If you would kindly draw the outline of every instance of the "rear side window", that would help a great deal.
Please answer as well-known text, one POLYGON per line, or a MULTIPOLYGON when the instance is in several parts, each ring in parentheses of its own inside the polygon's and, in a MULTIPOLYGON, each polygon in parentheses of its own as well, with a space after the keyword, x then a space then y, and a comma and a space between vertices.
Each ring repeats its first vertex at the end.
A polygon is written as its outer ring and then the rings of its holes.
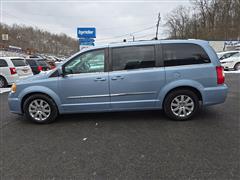
POLYGON ((0 67, 8 67, 8 66, 7 62, 3 59, 0 59, 0 67))
POLYGON ((240 53, 235 53, 237 54, 232 55, 232 57, 240 57, 240 53))
POLYGON ((36 66, 36 62, 33 60, 26 60, 29 65, 32 66, 36 66))
POLYGON ((26 66, 27 66, 27 65, 24 59, 11 59, 11 60, 15 67, 26 66))
POLYGON ((186 65, 199 64, 210 63, 210 59, 206 52, 205 52, 203 48, 198 45, 192 44, 184 44, 178 43, 180 44, 163 44, 163 48, 164 64, 166 66, 175 66, 186 65))
POLYGON ((47 67, 48 66, 46 62, 43 60, 39 60, 37 61, 39 66, 47 67))
POLYGON ((154 46, 130 46, 132 47, 127 47, 113 48, 112 51, 112 61, 113 70, 126 70, 133 69, 146 68, 155 67, 156 61, 155 63, 155 59, 154 46))

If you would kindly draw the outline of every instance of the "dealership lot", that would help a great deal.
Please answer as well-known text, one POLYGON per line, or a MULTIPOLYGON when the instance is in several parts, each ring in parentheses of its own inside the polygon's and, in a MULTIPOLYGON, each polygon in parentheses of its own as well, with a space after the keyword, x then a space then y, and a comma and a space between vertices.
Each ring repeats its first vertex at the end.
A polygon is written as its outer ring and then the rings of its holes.
POLYGON ((229 92, 227 100, 224 104, 202 109, 193 121, 177 122, 168 120, 160 111, 103 113, 89 114, 66 115, 62 116, 55 123, 44 125, 39 125, 26 121, 22 121, 23 117, 9 113, 7 103, 7 93, 1 89, 0 101, 1 123, 1 179, 160 179, 240 179, 240 117, 240 74, 236 74, 226 73, 226 82, 229 87, 229 92))

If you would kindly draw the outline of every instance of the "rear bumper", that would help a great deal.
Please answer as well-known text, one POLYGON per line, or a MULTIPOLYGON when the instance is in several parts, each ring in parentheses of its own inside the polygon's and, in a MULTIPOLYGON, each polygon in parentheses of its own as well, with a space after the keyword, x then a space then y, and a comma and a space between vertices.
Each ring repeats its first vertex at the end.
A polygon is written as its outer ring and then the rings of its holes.
POLYGON ((205 88, 204 90, 203 101, 203 105, 206 106, 218 104, 224 103, 226 99, 228 91, 228 88, 225 84, 217 87, 205 88))
POLYGON ((8 85, 11 85, 16 82, 19 78, 20 77, 16 74, 17 75, 13 75, 9 76, 6 78, 7 80, 8 85))
POLYGON ((21 102, 18 97, 14 97, 14 95, 10 92, 8 97, 8 101, 10 112, 18 114, 22 114, 21 103, 21 102))

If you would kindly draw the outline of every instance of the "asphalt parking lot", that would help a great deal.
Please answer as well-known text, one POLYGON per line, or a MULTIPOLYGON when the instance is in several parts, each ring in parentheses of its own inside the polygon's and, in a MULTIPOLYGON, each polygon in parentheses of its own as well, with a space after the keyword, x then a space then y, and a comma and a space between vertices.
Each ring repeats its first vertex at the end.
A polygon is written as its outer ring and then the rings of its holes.
POLYGON ((226 74, 226 82, 229 87, 229 93, 226 102, 223 104, 202 109, 192 121, 178 122, 168 120, 160 111, 106 113, 67 115, 61 116, 55 123, 44 125, 39 125, 23 120, 21 116, 15 115, 10 113, 7 105, 7 92, 0 94, 1 126, 1 170, 1 180, 10 179, 122 179, 212 179, 220 180, 240 179, 240 74, 226 74))

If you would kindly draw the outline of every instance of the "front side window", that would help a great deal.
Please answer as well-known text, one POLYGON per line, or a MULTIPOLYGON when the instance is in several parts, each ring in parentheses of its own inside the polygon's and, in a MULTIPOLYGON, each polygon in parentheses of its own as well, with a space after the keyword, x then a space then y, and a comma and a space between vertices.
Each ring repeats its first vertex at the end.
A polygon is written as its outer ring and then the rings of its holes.
POLYGON ((154 46, 129 46, 131 47, 127 47, 113 48, 112 53, 112 61, 113 70, 128 70, 133 69, 146 68, 155 67, 155 59, 154 46))
POLYGON ((88 73, 100 72, 104 72, 104 50, 97 50, 93 51, 90 51, 73 58, 65 67, 65 72, 68 74, 88 73))
POLYGON ((0 59, 0 67, 8 67, 8 66, 7 62, 3 59, 0 59))
POLYGON ((15 67, 26 66, 27 66, 27 64, 24 59, 11 59, 11 60, 15 67))
POLYGON ((203 48, 197 45, 193 44, 185 44, 179 43, 175 44, 171 43, 173 44, 163 44, 164 65, 167 66, 175 66, 186 65, 199 64, 210 63, 210 59, 207 54, 203 49, 203 48))

